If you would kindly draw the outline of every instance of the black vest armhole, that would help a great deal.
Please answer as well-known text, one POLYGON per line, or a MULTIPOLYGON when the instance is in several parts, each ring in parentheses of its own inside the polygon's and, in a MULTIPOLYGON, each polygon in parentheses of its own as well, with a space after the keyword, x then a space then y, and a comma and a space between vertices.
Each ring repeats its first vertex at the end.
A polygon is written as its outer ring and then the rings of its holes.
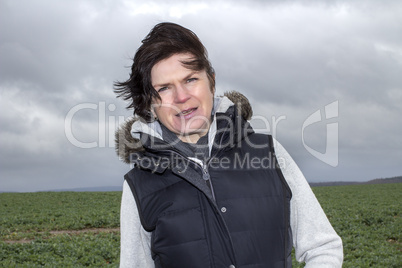
POLYGON ((272 135, 268 135, 269 144, 270 149, 270 153, 275 164, 275 168, 279 177, 281 180, 284 188, 283 189, 285 197, 286 198, 288 193, 289 197, 289 198, 286 203, 285 208, 286 212, 285 213, 285 222, 287 222, 288 227, 287 232, 287 236, 285 239, 285 267, 292 267, 292 261, 291 254, 293 246, 292 245, 292 233, 290 221, 290 201, 292 197, 292 192, 286 180, 283 175, 282 171, 277 159, 275 152, 274 144, 272 135))
POLYGON ((272 159, 274 162, 275 168, 283 184, 286 188, 290 196, 290 200, 292 197, 292 192, 283 174, 277 159, 275 151, 273 139, 272 135, 268 135, 269 144, 270 154, 272 155, 272 159))
POLYGON ((137 195, 136 190, 131 178, 128 172, 124 177, 128 184, 134 197, 137 206, 136 210, 137 208, 139 215, 141 223, 143 227, 146 231, 151 232, 153 231, 153 229, 149 227, 146 223, 144 218, 142 214, 141 204, 137 195))

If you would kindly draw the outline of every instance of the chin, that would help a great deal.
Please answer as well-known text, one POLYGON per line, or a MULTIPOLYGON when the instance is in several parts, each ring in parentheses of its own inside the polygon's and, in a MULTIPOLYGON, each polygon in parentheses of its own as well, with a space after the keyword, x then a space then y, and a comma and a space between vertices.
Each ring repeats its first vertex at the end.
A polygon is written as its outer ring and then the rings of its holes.
POLYGON ((209 128, 208 128, 209 126, 205 124, 205 121, 203 121, 199 123, 198 122, 194 122, 194 124, 192 124, 187 128, 185 129, 185 133, 188 134, 198 134, 202 133, 207 132, 209 128))

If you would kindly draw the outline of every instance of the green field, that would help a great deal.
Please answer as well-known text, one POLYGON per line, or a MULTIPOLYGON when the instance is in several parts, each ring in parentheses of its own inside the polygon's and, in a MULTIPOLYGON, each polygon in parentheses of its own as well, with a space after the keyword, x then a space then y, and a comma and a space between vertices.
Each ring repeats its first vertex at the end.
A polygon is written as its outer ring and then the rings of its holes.
MULTIPOLYGON (((0 267, 77 267, 88 266, 99 267, 108 266, 117 267, 119 260, 119 249, 120 235, 118 230, 119 222, 119 211, 121 192, 41 192, 37 193, 0 193, 0 267)), ((387 184, 320 187, 312 188, 334 227, 343 240, 345 259, 343 267, 401 267, 402 261, 401 231, 402 225, 400 214, 402 203, 402 183, 387 184)), ((294 267, 303 267, 303 265, 294 262, 294 267)))

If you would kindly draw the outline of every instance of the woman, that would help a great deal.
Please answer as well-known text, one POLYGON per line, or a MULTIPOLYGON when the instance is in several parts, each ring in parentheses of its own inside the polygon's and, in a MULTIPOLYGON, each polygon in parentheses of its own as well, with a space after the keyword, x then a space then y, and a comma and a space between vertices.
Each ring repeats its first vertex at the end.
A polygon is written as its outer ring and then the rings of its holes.
POLYGON ((131 101, 128 108, 134 108, 135 117, 122 126, 116 137, 118 154, 127 162, 134 164, 134 168, 125 175, 121 209, 121 267, 287 267, 291 267, 291 249, 295 248, 297 260, 306 262, 306 267, 341 267, 343 256, 341 239, 333 229, 299 169, 282 146, 268 135, 254 133, 247 120, 251 118, 252 110, 246 98, 241 94, 232 92, 223 97, 215 97, 215 73, 208 59, 206 50, 196 35, 189 30, 173 23, 162 23, 155 26, 143 41, 135 56, 130 77, 126 82, 116 83, 115 91, 119 96, 131 101), (277 161, 280 157, 283 164, 280 168, 277 161))

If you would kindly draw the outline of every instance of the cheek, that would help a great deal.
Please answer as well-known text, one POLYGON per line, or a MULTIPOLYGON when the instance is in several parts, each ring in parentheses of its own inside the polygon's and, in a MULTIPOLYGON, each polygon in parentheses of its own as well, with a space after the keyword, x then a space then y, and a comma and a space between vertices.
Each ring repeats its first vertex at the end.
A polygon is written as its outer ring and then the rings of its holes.
POLYGON ((175 109, 174 109, 172 105, 162 104, 161 105, 157 105, 154 110, 159 119, 166 119, 172 117, 177 113, 175 109))
POLYGON ((164 106, 156 105, 153 110, 154 112, 158 117, 159 118, 164 117, 162 116, 166 113, 162 110, 164 110, 163 107, 164 106))
POLYGON ((212 109, 214 101, 214 96, 211 92, 209 94, 205 94, 208 96, 205 99, 206 104, 209 109, 212 109))

